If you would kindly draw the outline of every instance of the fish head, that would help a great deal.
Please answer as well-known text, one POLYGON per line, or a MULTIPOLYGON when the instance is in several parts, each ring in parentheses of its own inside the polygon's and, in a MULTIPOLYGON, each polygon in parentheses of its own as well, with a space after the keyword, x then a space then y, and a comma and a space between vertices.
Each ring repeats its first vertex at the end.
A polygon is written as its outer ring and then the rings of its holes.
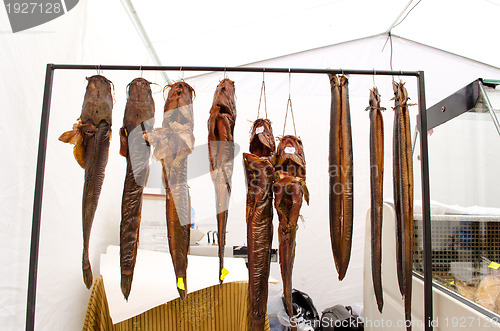
POLYGON ((227 114, 232 117, 236 117, 235 96, 235 86, 233 81, 225 77, 218 85, 214 94, 214 98, 213 103, 212 110, 216 111, 220 114, 227 114))
POLYGON ((130 133, 137 127, 144 123, 144 129, 150 130, 149 120, 153 119, 154 123, 154 109, 155 107, 150 86, 152 83, 143 78, 136 78, 127 85, 127 101, 124 113, 123 126, 130 133))
POLYGON ((375 109, 379 109, 380 107, 380 93, 379 95, 378 90, 375 86, 374 88, 370 90, 370 94, 369 101, 370 108, 375 109))
POLYGON ((277 170, 281 170, 287 172, 293 176, 299 177, 305 179, 306 172, 305 167, 305 157, 302 143, 301 139, 295 136, 291 135, 287 135, 280 138, 276 154, 275 162, 275 166, 277 170))
POLYGON ((339 85, 339 81, 337 75, 332 74, 328 74, 331 86, 334 87, 338 87, 339 85))
POLYGON ((272 156, 275 151, 275 142, 272 130, 271 122, 269 119, 265 119, 259 118, 253 124, 251 129, 250 140, 250 152, 256 155, 261 156, 272 156))
POLYGON ((407 103, 408 99, 409 99, 407 90, 404 86, 404 82, 400 81, 400 83, 393 81, 393 89, 395 96, 396 104, 401 104, 399 105, 405 106, 407 103))
POLYGON ((128 100, 130 100, 142 102, 146 102, 152 99, 152 93, 150 85, 152 83, 143 78, 137 78, 130 82, 127 86, 127 96, 128 100))
POLYGON ((164 107, 164 118, 163 127, 167 127, 169 122, 175 122, 183 125, 186 124, 192 126, 193 120, 192 105, 195 93, 193 87, 183 81, 182 81, 166 86, 170 88, 164 107))
POLYGON ((86 78, 88 82, 82 108, 81 119, 83 124, 89 123, 97 126, 101 121, 105 121, 111 126, 113 102, 113 92, 114 88, 112 82, 103 76, 99 75, 95 75, 86 78))
POLYGON ((190 85, 183 81, 172 84, 166 86, 170 88, 165 105, 164 110, 165 112, 173 109, 192 104, 195 94, 194 90, 190 85))
POLYGON ((341 75, 339 79, 339 82, 340 86, 347 86, 348 84, 348 79, 346 75, 341 75))
POLYGON ((108 99, 112 101, 112 83, 108 79, 103 76, 99 75, 95 75, 87 78, 88 83, 86 93, 86 98, 95 99, 95 100, 104 99, 108 99))

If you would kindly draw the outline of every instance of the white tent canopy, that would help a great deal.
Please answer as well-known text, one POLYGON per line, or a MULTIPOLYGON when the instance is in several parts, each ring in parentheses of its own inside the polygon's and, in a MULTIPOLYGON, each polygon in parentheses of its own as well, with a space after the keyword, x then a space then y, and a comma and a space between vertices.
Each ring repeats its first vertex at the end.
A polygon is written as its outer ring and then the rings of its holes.
MULTIPOLYGON (((389 27, 407 4, 399 1, 358 1, 253 3, 237 9, 233 2, 179 2, 146 1, 133 3, 162 63, 166 65, 238 65, 252 61, 254 66, 368 69, 389 69, 390 44, 386 45, 387 35, 376 35, 389 27), (254 62, 265 57, 271 60, 254 62)), ((125 1, 81 1, 74 9, 58 19, 24 32, 11 35, 6 14, 0 10, 1 77, 0 98, 3 102, 0 149, 4 155, 1 193, 2 231, 0 231, 2 295, 0 301, 0 324, 16 330, 24 327, 34 180, 45 67, 47 63, 124 64, 155 65, 130 17, 125 1)), ((302 211, 306 220, 299 230, 293 286, 310 294, 319 310, 337 303, 348 304, 362 301, 362 249, 364 242, 364 219, 368 204, 368 117, 363 110, 367 104, 368 89, 373 85, 372 77, 351 76, 350 85, 356 181, 354 247, 350 268, 344 282, 337 282, 329 247, 326 179, 329 106, 329 86, 325 75, 293 75, 291 89, 298 131, 304 142, 308 168, 308 185, 312 191, 311 206, 304 206, 302 211)), ((80 112, 86 76, 96 73, 91 71, 57 71, 55 75, 49 131, 41 233, 36 322, 37 330, 72 330, 82 327, 86 305, 90 294, 81 283, 81 233, 80 207, 83 173, 72 158, 70 148, 57 141, 58 135, 71 127, 80 112)), ((392 36, 393 68, 397 70, 425 70, 427 105, 431 105, 478 77, 500 79, 498 43, 494 43, 496 28, 494 23, 499 11, 498 1, 422 1, 393 32, 408 39, 392 36)), ((126 163, 118 154, 118 129, 121 123, 125 101, 125 87, 139 72, 103 72, 116 86, 112 145, 105 183, 92 233, 91 248, 94 275, 99 275, 98 258, 108 244, 118 244, 121 194, 126 163)), ((255 118, 262 75, 233 73, 229 77, 236 82, 238 115, 236 140, 246 152, 249 121, 255 118)), ((215 87, 221 76, 220 72, 188 79, 198 93, 195 102, 195 133, 197 145, 205 143, 207 114, 215 87)), ((231 202, 228 245, 245 242, 244 203, 245 197, 240 155, 235 162, 234 191, 231 202)), ((270 118, 274 123, 276 135, 280 135, 288 90, 288 75, 266 74, 270 118)), ((206 177, 192 184, 193 204, 198 203, 197 213, 213 213, 213 204, 201 204, 200 187, 212 193, 211 181, 206 177)), ((375 77, 386 108, 390 109, 391 97, 390 78, 375 77)), ((162 85, 164 81, 161 74, 145 72, 143 77, 162 85)), ((408 77, 406 85, 410 94, 416 102, 416 83, 408 77)), ((392 113, 389 109, 384 115, 387 133, 391 133, 392 113)), ((391 201, 391 182, 386 179, 384 197, 391 201)), ((155 98, 158 114, 164 99, 157 93, 155 98)), ((390 177, 390 156, 386 153, 386 177, 390 177)), ((183 74, 168 72, 169 77, 174 80, 183 74)), ((391 151, 390 138, 386 135, 386 150, 391 151)), ((418 167, 415 168, 415 182, 419 182, 418 167)), ((276 264, 272 271, 278 277, 276 264)))

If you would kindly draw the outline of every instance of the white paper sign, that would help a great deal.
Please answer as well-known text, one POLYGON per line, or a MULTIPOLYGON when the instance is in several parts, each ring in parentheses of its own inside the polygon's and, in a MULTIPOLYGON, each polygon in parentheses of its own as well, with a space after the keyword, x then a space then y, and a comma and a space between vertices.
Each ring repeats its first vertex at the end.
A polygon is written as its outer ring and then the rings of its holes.
POLYGON ((288 154, 292 154, 295 153, 295 148, 290 146, 286 147, 285 146, 284 152, 288 154))
POLYGON ((256 129, 256 134, 262 133, 264 131, 264 127, 260 126, 257 128, 256 129))

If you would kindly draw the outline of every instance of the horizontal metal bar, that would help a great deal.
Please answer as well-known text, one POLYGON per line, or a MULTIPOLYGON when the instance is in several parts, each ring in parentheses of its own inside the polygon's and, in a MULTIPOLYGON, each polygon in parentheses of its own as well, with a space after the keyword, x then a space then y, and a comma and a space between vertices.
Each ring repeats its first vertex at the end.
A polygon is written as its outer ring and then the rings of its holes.
POLYGON ((337 74, 360 75, 386 75, 391 76, 395 75, 402 76, 411 76, 420 77, 420 71, 369 70, 343 69, 318 69, 290 68, 247 67, 228 67, 206 66, 151 66, 129 65, 95 65, 61 64, 54 64, 54 69, 73 70, 129 70, 158 71, 195 71, 224 72, 255 72, 278 73, 295 73, 318 74, 337 74))

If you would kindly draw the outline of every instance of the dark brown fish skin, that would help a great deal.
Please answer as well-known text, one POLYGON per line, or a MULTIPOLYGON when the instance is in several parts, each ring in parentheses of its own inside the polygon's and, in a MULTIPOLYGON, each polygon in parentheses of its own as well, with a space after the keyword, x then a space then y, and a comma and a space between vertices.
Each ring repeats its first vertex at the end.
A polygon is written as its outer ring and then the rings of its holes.
POLYGON ((382 233, 383 211, 383 181, 384 159, 384 129, 380 103, 380 96, 375 86, 370 92, 369 102, 370 106, 368 107, 370 120, 370 160, 371 214, 371 252, 372 278, 377 305, 379 312, 382 312, 383 306, 383 296, 381 270, 382 248, 382 233))
POLYGON ((346 76, 341 76, 340 80, 342 104, 341 132, 342 140, 342 158, 341 162, 343 190, 342 197, 343 229, 342 233, 341 254, 341 260, 342 268, 339 276, 339 280, 343 279, 347 271, 351 254, 353 222, 353 162, 352 141, 349 104, 348 83, 346 76))
POLYGON ((399 113, 398 119, 399 123, 398 129, 399 139, 397 146, 399 147, 399 174, 400 180, 399 197, 401 214, 402 244, 401 252, 402 262, 402 279, 404 296, 405 316, 407 323, 407 331, 411 330, 411 323, 408 323, 411 319, 412 270, 413 236, 413 172, 410 124, 408 108, 408 94, 402 82, 399 83, 393 82, 393 86, 395 94, 395 111, 399 113))
POLYGON ((192 87, 183 81, 171 84, 164 110, 165 117, 161 129, 154 129, 148 139, 155 146, 154 158, 161 160, 164 186, 166 190, 166 209, 167 231, 170 252, 177 280, 177 289, 182 300, 186 298, 187 291, 187 271, 190 240, 191 208, 189 189, 187 182, 187 157, 192 151, 194 147, 194 140, 193 129, 194 125, 193 116, 193 105, 194 91, 192 87))
POLYGON ((397 85, 393 85, 395 94, 395 107, 394 116, 393 139, 393 186, 394 202, 396 217, 396 263, 399 289, 402 296, 404 296, 403 267, 403 258, 402 254, 403 246, 403 239, 400 190, 401 192, 400 146, 401 134, 400 121, 401 113, 397 110, 400 106, 400 102, 397 96, 399 94, 397 85))
POLYGON ((350 259, 352 242, 353 218, 353 159, 348 87, 348 80, 346 76, 340 76, 339 78, 330 74, 331 94, 332 92, 331 115, 330 152, 330 228, 332 247, 335 263, 340 281, 344 278, 347 271, 350 259))
POLYGON ((139 241, 139 233, 141 218, 143 190, 149 173, 149 166, 150 146, 144 140, 143 134, 152 130, 154 122, 154 102, 150 86, 150 82, 142 78, 135 78, 128 86, 128 96, 124 114, 123 126, 120 131, 120 154, 126 157, 127 165, 122 201, 120 232, 120 256, 121 278, 121 290, 124 296, 128 300, 131 289, 139 241))
POLYGON ((214 98, 208 122, 208 136, 209 154, 210 172, 216 194, 216 206, 218 229, 219 251, 219 276, 220 284, 222 284, 224 276, 222 272, 224 267, 224 250, 226 239, 226 229, 228 214, 228 209, 231 190, 231 183, 234 160, 234 127, 236 119, 235 92, 234 82, 227 78, 219 83, 214 94, 214 98))
POLYGON ((272 189, 274 178, 274 169, 268 156, 260 156, 244 153, 243 157, 247 187, 246 217, 247 223, 248 264, 249 276, 249 297, 251 316, 251 324, 250 331, 264 330, 265 320, 267 309, 268 285, 270 269, 271 249, 273 233, 273 206, 272 202, 273 198, 272 189))
POLYGON ((247 187, 246 217, 247 225, 248 262, 249 278, 249 296, 250 310, 252 315, 250 330, 264 330, 268 293, 268 281, 270 270, 270 262, 273 231, 272 221, 273 217, 273 197, 272 188, 274 180, 274 170, 271 159, 275 152, 275 145, 271 122, 267 119, 260 118, 253 122, 250 138, 250 153, 244 153, 243 158, 247 187))
POLYGON ((341 271, 340 256, 340 248, 342 229, 341 200, 342 183, 339 169, 341 160, 340 145, 341 141, 340 130, 341 126, 339 124, 341 120, 341 94, 339 81, 337 75, 329 75, 331 90, 331 106, 330 125, 329 148, 329 206, 330 234, 332 250, 335 265, 338 275, 341 271))
POLYGON ((88 81, 80 118, 71 131, 63 133, 58 139, 64 142, 75 144, 74 153, 75 158, 85 170, 85 179, 83 191, 82 210, 83 246, 82 263, 83 279, 86 286, 89 290, 93 282, 93 278, 88 254, 91 229, 104 179, 104 172, 108 160, 109 144, 111 133, 111 125, 113 102, 111 82, 99 74, 86 79, 88 81))
POLYGON ((265 156, 272 157, 275 152, 275 142, 270 119, 265 119, 260 118, 253 122, 251 131, 250 146, 249 151, 253 154, 259 156, 265 156), (259 131, 259 133, 256 132, 259 131))
POLYGON ((295 253, 295 245, 296 232, 298 228, 297 224, 303 196, 307 203, 309 203, 309 195, 305 181, 305 158, 302 143, 300 139, 294 136, 289 135, 281 138, 277 150, 275 161, 275 183, 274 187, 275 199, 275 208, 277 212, 279 221, 278 231, 279 247, 279 256, 283 285, 283 292, 285 303, 285 307, 292 324, 292 330, 296 330, 295 322, 292 319, 293 315, 292 296, 292 272, 295 253))

